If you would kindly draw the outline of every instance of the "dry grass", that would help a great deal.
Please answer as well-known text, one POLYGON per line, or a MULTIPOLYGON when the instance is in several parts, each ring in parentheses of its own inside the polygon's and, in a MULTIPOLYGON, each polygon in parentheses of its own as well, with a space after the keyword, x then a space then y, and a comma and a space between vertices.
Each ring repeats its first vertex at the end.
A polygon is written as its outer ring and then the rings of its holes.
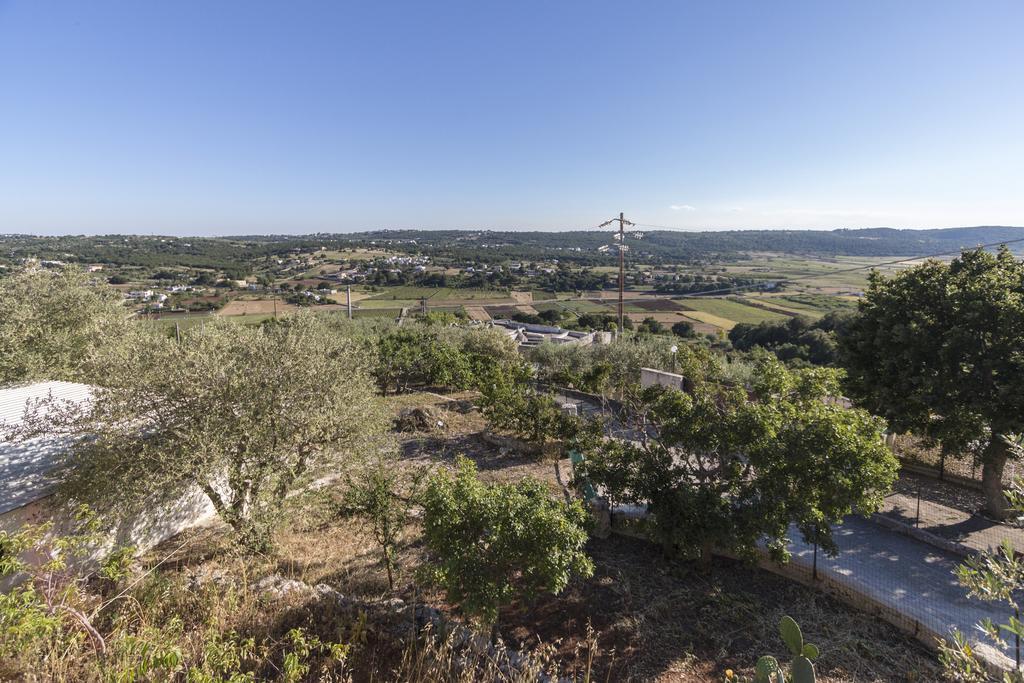
MULTIPOLYGON (((699 681, 719 678, 727 667, 749 674, 758 655, 770 652, 783 659, 785 653, 776 628, 783 613, 792 615, 824 653, 819 665, 820 681, 847 682, 936 680, 938 673, 933 655, 912 639, 887 624, 800 585, 759 569, 728 560, 717 561, 714 573, 708 577, 692 572, 688 566, 666 560, 653 544, 615 537, 589 545, 598 570, 592 579, 572 585, 563 595, 536 605, 515 605, 503 613, 504 633, 516 646, 554 645, 560 658, 571 660, 589 623, 596 629, 600 652, 595 661, 595 675, 616 680, 699 681)), ((462 393, 453 402, 437 396, 413 395, 396 398, 404 406, 427 404, 440 411, 452 403, 463 407, 448 412, 452 419, 445 434, 406 437, 405 451, 410 461, 425 464, 443 462, 462 451, 478 463, 483 478, 514 479, 531 475, 548 483, 554 492, 559 491, 552 462, 538 462, 533 456, 500 452, 472 436, 486 424, 478 412, 464 410, 470 395, 462 393)), ((568 462, 562 461, 563 472, 568 472, 568 462)))
MULTIPOLYGON (((655 545, 618 536, 588 544, 597 569, 592 579, 575 581, 559 596, 510 606, 501 612, 501 633, 510 647, 536 654, 537 670, 559 669, 563 675, 580 672, 591 659, 594 681, 720 681, 727 667, 749 676, 758 656, 770 653, 787 660, 776 626, 782 614, 790 614, 800 623, 808 639, 820 646, 819 680, 829 683, 938 680, 935 656, 885 623, 805 587, 759 569, 728 560, 716 561, 711 575, 696 574, 688 564, 667 560, 655 545)), ((354 613, 314 603, 281 606, 247 598, 219 618, 241 633, 272 637, 296 625, 328 638, 352 638, 361 611, 369 615, 365 631, 358 633, 347 671, 356 681, 442 681, 497 680, 534 681, 537 677, 501 678, 499 658, 465 657, 441 641, 425 640, 413 645, 414 623, 408 611, 398 614, 383 609, 396 595, 407 604, 430 604, 454 620, 461 619, 456 607, 445 602, 443 595, 419 585, 415 574, 424 557, 416 518, 410 519, 400 541, 396 590, 390 592, 376 546, 358 519, 337 517, 331 503, 342 495, 341 486, 292 498, 288 520, 277 535, 278 551, 275 557, 241 558, 231 553, 222 529, 195 531, 180 558, 163 570, 166 580, 184 582, 198 571, 243 578, 246 586, 271 573, 312 584, 326 584, 364 607, 354 613)), ((476 437, 486 424, 466 393, 448 396, 424 393, 389 398, 396 416, 403 407, 430 407, 446 424, 435 432, 402 435, 403 467, 442 467, 463 452, 477 462, 483 477, 494 480, 536 476, 558 490, 552 462, 497 449, 476 437)))

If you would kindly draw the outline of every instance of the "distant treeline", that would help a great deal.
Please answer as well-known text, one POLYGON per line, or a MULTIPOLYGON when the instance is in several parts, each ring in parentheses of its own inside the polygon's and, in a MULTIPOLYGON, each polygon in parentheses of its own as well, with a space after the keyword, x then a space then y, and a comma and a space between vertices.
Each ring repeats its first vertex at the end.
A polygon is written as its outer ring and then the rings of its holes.
MULTIPOLYGON (((580 265, 613 264, 614 254, 598 250, 611 242, 610 231, 530 232, 437 230, 386 230, 346 234, 280 235, 221 238, 185 238, 119 235, 42 237, 15 235, 0 237, 0 262, 32 257, 48 260, 150 267, 181 266, 197 268, 242 269, 277 256, 320 248, 385 247, 395 251, 430 256, 440 261, 472 263, 528 262, 555 259, 580 265)), ((709 231, 703 232, 647 231, 642 239, 629 240, 632 262, 691 264, 708 263, 736 257, 745 252, 779 252, 820 256, 919 256, 1024 238, 1023 227, 980 227, 918 230, 874 229, 709 231)))
MULTIPOLYGON (((647 231, 642 239, 629 241, 631 259, 639 262, 694 264, 733 258, 745 252, 779 252, 820 256, 917 256, 1024 238, 1024 227, 981 227, 915 230, 900 230, 887 228, 822 230, 765 230, 686 232, 678 231, 647 231)), ((553 258, 584 264, 612 263, 614 255, 598 252, 599 247, 610 243, 611 234, 603 231, 551 232, 472 231, 434 231, 400 230, 361 233, 337 237, 363 243, 387 244, 397 250, 469 260, 493 261, 553 258)))

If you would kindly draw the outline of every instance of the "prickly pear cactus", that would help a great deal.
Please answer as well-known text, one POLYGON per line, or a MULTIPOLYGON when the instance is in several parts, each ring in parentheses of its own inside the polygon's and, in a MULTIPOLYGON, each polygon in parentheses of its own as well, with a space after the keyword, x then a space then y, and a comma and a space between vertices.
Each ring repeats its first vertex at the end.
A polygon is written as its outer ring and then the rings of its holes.
POLYGON ((801 630, 795 620, 788 616, 784 616, 780 622, 779 629, 782 638, 793 657, 790 673, 788 679, 778 661, 770 655, 763 656, 757 661, 755 672, 754 683, 815 683, 816 677, 813 661, 820 654, 817 646, 804 642, 801 630))

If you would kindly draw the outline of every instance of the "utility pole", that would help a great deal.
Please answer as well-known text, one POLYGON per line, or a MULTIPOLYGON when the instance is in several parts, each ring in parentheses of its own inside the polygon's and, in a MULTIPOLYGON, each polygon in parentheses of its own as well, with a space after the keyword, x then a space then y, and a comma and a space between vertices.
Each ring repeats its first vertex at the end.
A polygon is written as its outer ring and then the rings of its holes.
POLYGON ((346 294, 347 316, 350 321, 352 318, 352 308, 351 291, 351 287, 347 285, 346 290, 346 294))
POLYGON ((617 234, 619 257, 619 283, 617 317, 617 336, 621 336, 624 328, 624 287, 625 283, 624 264, 624 256, 626 248, 625 241, 625 227, 635 225, 624 218, 624 213, 620 212, 619 218, 614 218, 601 224, 599 229, 617 221, 619 225, 618 236, 617 234))
POLYGON ((624 214, 620 211, 619 221, 619 280, 618 303, 618 328, 620 336, 624 328, 624 255, 625 251, 624 232, 624 225, 625 223, 624 214))

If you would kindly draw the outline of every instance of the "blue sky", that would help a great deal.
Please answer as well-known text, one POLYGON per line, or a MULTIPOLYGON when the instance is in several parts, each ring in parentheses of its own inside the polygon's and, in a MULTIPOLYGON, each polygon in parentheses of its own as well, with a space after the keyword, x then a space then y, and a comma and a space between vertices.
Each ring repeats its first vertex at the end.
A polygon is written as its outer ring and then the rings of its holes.
POLYGON ((583 229, 622 211, 639 222, 693 229, 741 228, 930 227, 1024 223, 1024 8, 1022 0, 946 1, 610 2, 591 1, 343 2, 0 0, 0 232, 216 234, 406 228, 583 229))

